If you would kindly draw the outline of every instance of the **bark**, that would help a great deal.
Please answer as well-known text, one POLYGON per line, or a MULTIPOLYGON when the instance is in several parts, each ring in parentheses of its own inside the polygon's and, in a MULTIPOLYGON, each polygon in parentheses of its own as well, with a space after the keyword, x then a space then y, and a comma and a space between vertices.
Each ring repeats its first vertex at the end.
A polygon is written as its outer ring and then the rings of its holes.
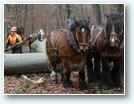
POLYGON ((41 53, 28 53, 26 54, 5 54, 4 57, 5 58, 4 61, 4 74, 8 75, 21 74, 25 74, 38 73, 45 72, 49 72, 49 70, 47 66, 48 60, 47 56, 45 55, 47 54, 41 53))
POLYGON ((101 14, 100 5, 98 4, 94 4, 93 7, 95 13, 96 19, 98 25, 102 24, 101 18, 101 14))
POLYGON ((115 6, 117 6, 117 12, 122 13, 124 13, 124 5, 123 4, 119 4, 115 6))

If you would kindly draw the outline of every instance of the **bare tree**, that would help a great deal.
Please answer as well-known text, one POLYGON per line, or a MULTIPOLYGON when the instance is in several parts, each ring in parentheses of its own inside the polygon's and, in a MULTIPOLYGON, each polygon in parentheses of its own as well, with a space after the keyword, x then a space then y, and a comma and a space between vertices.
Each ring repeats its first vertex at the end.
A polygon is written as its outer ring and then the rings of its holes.
POLYGON ((84 17, 84 13, 83 6, 81 3, 80 7, 81 5, 81 11, 82 17, 84 17))
POLYGON ((102 24, 103 22, 103 16, 105 12, 109 12, 109 13, 113 10, 120 12, 123 12, 124 8, 124 5, 122 4, 115 4, 117 5, 111 4, 112 5, 108 4, 88 4, 90 5, 82 4, 76 4, 78 5, 70 4, 58 4, 60 5, 54 4, 44 4, 46 5, 40 4, 18 4, 5 4, 5 10, 4 14, 5 18, 5 34, 7 34, 13 25, 20 26, 24 27, 25 31, 25 36, 29 35, 32 33, 37 31, 38 29, 43 28, 47 33, 55 29, 68 27, 67 26, 67 19, 69 18, 73 19, 74 17, 77 18, 81 19, 86 18, 89 16, 91 17, 91 22, 93 22, 93 24, 102 24))
POLYGON ((116 5, 117 9, 117 12, 122 13, 124 13, 124 5, 122 4, 118 4, 116 5))
POLYGON ((93 7, 96 18, 97 24, 101 24, 102 23, 101 19, 101 15, 100 6, 99 4, 95 4, 91 6, 93 7))

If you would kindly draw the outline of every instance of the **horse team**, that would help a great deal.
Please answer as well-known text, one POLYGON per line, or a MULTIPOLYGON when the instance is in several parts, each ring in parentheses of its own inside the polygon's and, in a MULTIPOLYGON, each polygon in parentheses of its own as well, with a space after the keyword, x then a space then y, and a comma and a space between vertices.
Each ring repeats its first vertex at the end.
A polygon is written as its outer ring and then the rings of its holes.
POLYGON ((46 45, 46 50, 49 60, 50 67, 52 71, 57 71, 56 68, 57 64, 61 64, 62 69, 61 72, 61 79, 62 83, 65 88, 71 87, 73 86, 72 82, 70 79, 71 70, 72 71, 74 70, 79 72, 79 86, 81 90, 85 89, 88 87, 85 75, 87 73, 89 83, 96 81, 99 81, 99 85, 102 86, 106 86, 107 88, 111 88, 115 87, 117 88, 121 86, 121 64, 123 60, 124 52, 124 17, 122 14, 116 13, 112 13, 108 15, 106 15, 107 21, 105 26, 103 27, 96 25, 91 26, 90 24, 90 20, 84 20, 86 19, 80 20, 73 20, 71 28, 67 29, 62 29, 53 31, 48 34, 46 40, 47 38, 46 45))
MULTIPOLYGON (((86 19, 80 20, 69 21, 70 27, 67 28, 69 29, 61 29, 50 32, 46 37, 46 51, 48 56, 49 62, 49 67, 51 71, 53 71, 57 72, 57 67, 58 63, 61 67, 61 80, 65 88, 72 87, 73 85, 72 80, 71 82, 70 77, 71 71, 75 71, 74 70, 79 72, 79 86, 81 90, 88 88, 88 83, 91 83, 97 81, 99 82, 99 86, 104 86, 108 88, 112 88, 115 87, 117 88, 121 86, 121 67, 122 63, 124 60, 124 15, 122 14, 116 13, 112 13, 108 15, 105 15, 107 20, 105 21, 107 21, 105 26, 93 25, 91 27, 90 20, 91 19, 85 20, 86 19), (86 79, 86 72, 88 77, 88 82, 86 79)), ((38 38, 40 39, 43 36, 40 34, 38 35, 34 35, 37 37, 32 36, 29 41, 29 47, 30 49, 30 45, 33 41, 34 40, 38 38)), ((18 32, 20 35, 24 33, 24 29, 20 28, 19 27, 18 32)), ((31 48, 30 51, 31 53, 31 48)))

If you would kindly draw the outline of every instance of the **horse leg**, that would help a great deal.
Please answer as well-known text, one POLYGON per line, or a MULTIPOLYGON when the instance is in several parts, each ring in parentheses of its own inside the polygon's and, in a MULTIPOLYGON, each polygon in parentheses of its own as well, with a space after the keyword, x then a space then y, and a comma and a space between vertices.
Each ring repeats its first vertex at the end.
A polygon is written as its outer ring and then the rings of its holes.
POLYGON ((65 88, 72 87, 72 83, 70 79, 70 77, 71 71, 69 70, 65 70, 64 68, 62 78, 63 78, 62 81, 63 85, 65 88))
POLYGON ((87 84, 85 78, 85 71, 83 66, 82 68, 79 72, 79 78, 80 90, 88 89, 87 88, 87 84))
POLYGON ((70 79, 71 70, 68 68, 69 64, 67 61, 66 62, 64 58, 62 61, 63 66, 63 70, 61 76, 63 85, 65 88, 72 87, 72 83, 70 79))
POLYGON ((87 59, 87 67, 88 81, 89 83, 94 82, 96 80, 95 73, 93 69, 93 64, 92 59, 93 58, 89 57, 87 59))
POLYGON ((113 84, 111 78, 111 70, 110 69, 108 60, 104 59, 102 59, 102 69, 101 80, 101 84, 100 85, 104 87, 108 88, 108 89, 113 87, 113 84))
POLYGON ((57 82, 57 75, 55 71, 54 72, 55 67, 56 69, 55 64, 50 64, 48 61, 48 68, 50 72, 50 79, 52 80, 56 80, 57 82))
POLYGON ((60 65, 60 70, 61 68, 60 74, 61 78, 61 82, 63 82, 63 77, 64 75, 63 70, 64 70, 61 62, 60 65))
POLYGON ((96 78, 99 82, 100 80, 101 74, 100 67, 101 63, 100 65, 100 56, 98 55, 96 55, 94 59, 94 67, 96 78))
POLYGON ((61 78, 61 82, 63 82, 63 78, 64 74, 62 70, 60 74, 61 78))
POLYGON ((79 77, 80 89, 81 90, 87 89, 87 85, 85 75, 85 66, 84 68, 85 64, 83 64, 82 63, 81 68, 79 71, 79 77))
POLYGON ((120 73, 120 64, 118 62, 114 62, 114 64, 113 68, 111 72, 111 78, 113 82, 115 88, 116 87, 117 88, 121 86, 121 82, 120 73))
POLYGON ((61 62, 59 62, 59 66, 60 72, 61 82, 63 82, 63 67, 61 62))

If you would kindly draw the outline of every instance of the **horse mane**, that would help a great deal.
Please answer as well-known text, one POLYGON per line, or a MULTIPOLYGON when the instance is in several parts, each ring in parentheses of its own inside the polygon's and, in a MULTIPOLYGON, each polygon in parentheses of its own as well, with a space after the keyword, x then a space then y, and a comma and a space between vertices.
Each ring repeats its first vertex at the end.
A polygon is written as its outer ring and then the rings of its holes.
POLYGON ((74 21, 69 19, 68 22, 68 28, 72 31, 74 31, 77 26, 80 26, 80 29, 84 28, 89 31, 90 30, 89 27, 89 23, 86 19, 82 20, 81 19, 77 20, 74 21))
POLYGON ((124 20, 123 16, 122 16, 118 13, 112 12, 114 13, 111 13, 108 17, 108 19, 106 25, 106 31, 109 32, 112 24, 116 25, 115 26, 115 29, 120 30, 124 28, 124 20))

